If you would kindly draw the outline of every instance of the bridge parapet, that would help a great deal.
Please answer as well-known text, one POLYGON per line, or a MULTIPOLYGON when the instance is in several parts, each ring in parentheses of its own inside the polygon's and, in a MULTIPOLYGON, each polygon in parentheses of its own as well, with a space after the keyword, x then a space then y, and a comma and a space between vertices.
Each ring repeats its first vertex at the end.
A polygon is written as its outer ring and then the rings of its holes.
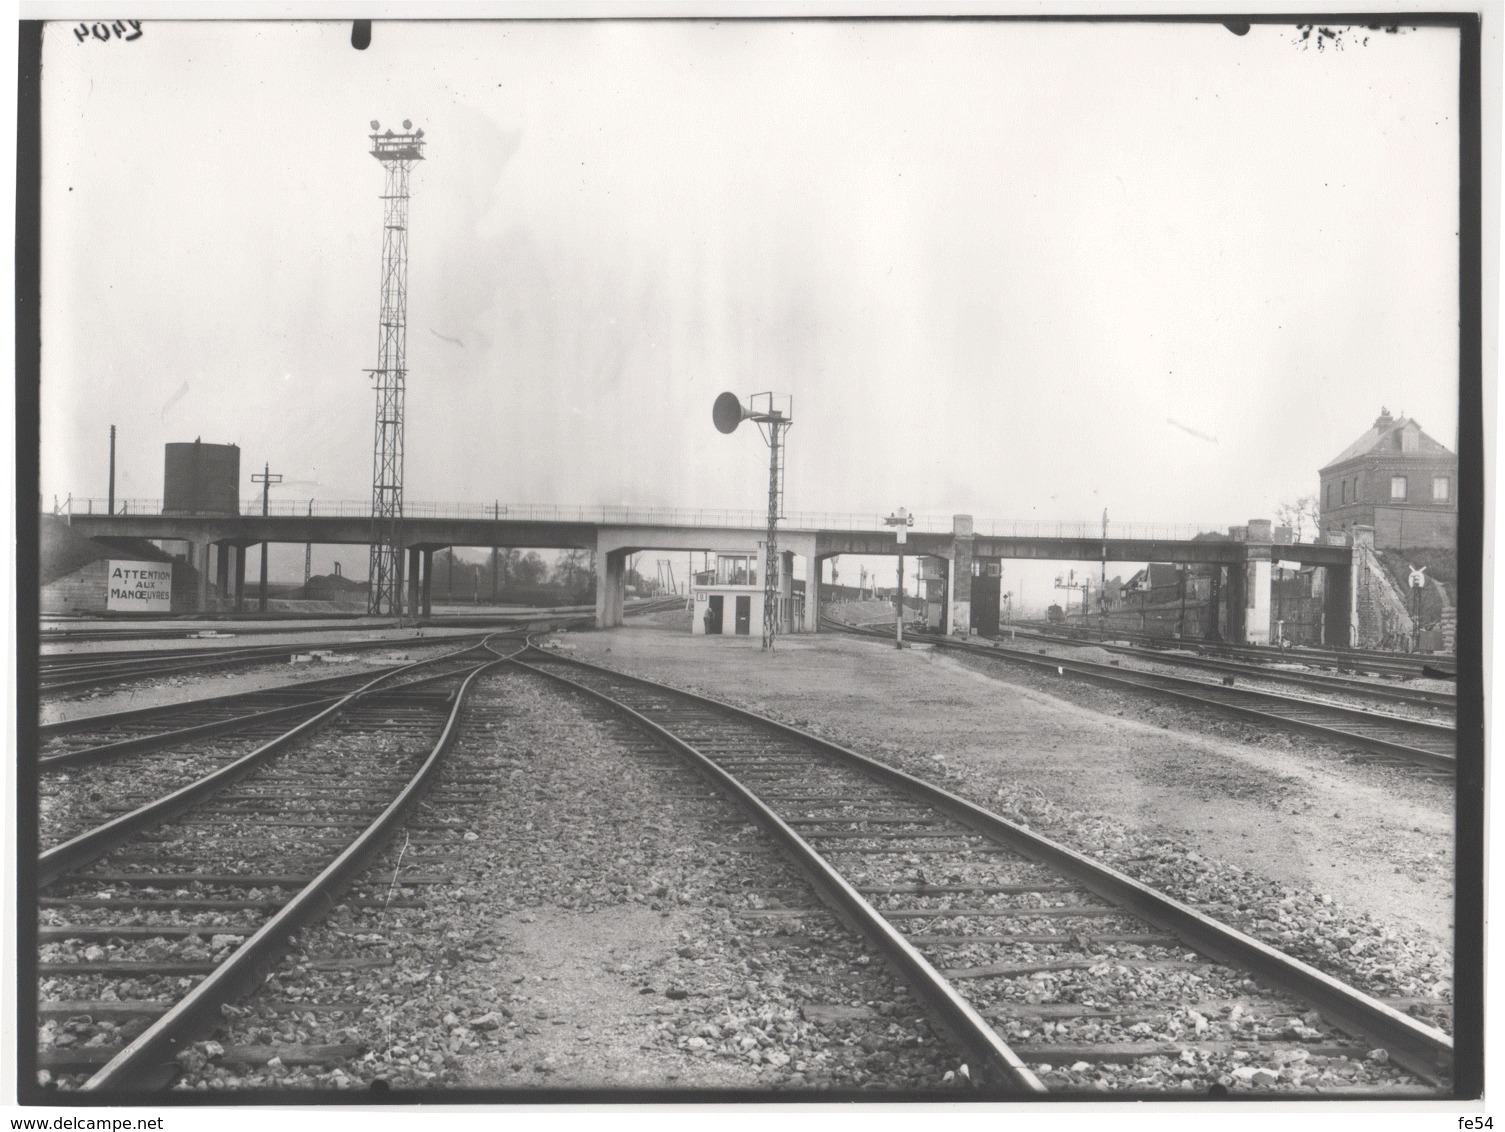
MULTIPOLYGON (((766 513, 753 510, 606 505, 518 504, 408 501, 404 505, 404 518, 674 527, 766 528, 766 513)), ((1020 538, 1073 538, 1102 539, 1099 521, 1005 520, 973 523, 975 537, 1020 538)), ((893 533, 883 514, 824 512, 790 512, 781 519, 781 530, 893 533)), ((267 510, 270 517, 307 517, 371 519, 370 500, 270 499, 267 510)), ((1225 529, 1199 524, 1112 522, 1108 533, 1118 539, 1186 541, 1205 531, 1225 529)), ((162 498, 128 498, 115 501, 116 516, 162 516, 162 498)), ((917 516, 910 533, 952 536, 953 516, 917 516)), ((68 501, 69 513, 73 516, 107 516, 110 504, 104 498, 73 497, 68 501)), ((241 515, 261 515, 261 498, 241 500, 241 515)))

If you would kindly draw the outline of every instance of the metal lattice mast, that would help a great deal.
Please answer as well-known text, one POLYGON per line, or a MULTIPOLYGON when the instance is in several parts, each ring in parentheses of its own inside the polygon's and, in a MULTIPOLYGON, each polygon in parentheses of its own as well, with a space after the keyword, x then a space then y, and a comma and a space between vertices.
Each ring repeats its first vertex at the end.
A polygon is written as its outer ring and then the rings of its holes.
POLYGON ((784 476, 784 432, 792 423, 792 397, 769 392, 754 395, 745 409, 735 393, 725 392, 715 400, 712 416, 715 427, 724 434, 732 434, 743 420, 754 419, 770 449, 770 465, 766 546, 762 646, 763 650, 772 650, 779 630, 779 603, 780 589, 777 526, 782 511, 784 476), (775 408, 776 398, 782 400, 783 408, 775 408))
POLYGON ((381 162, 385 170, 381 305, 377 366, 372 371, 377 394, 373 456, 373 484, 368 613, 400 616, 402 609, 402 549, 406 312, 408 233, 409 175, 414 164, 422 158, 423 130, 412 131, 411 121, 403 121, 403 133, 378 133, 379 123, 372 121, 371 154, 381 162))
POLYGON ((770 468, 765 571, 762 648, 768 650, 773 648, 778 629, 779 597, 779 563, 777 545, 777 525, 782 509, 783 487, 783 452, 781 442, 784 423, 776 419, 769 422, 767 439, 770 450, 770 468))

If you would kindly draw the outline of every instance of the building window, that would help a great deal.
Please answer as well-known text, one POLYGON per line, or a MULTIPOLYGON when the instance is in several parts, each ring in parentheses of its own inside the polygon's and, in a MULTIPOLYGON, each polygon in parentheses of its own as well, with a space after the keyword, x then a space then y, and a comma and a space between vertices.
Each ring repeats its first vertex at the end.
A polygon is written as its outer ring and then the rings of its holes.
POLYGON ((1326 494, 1327 498, 1327 505, 1330 509, 1333 504, 1333 486, 1330 481, 1327 486, 1327 490, 1326 494))
POLYGON ((1449 499, 1450 481, 1448 476, 1435 476, 1432 482, 1432 497, 1434 502, 1444 502, 1449 499))
POLYGON ((1403 476, 1391 476, 1391 484, 1390 497, 1392 501, 1407 501, 1407 477, 1403 476))
POLYGON ((756 560, 755 556, 719 555, 717 559, 717 567, 715 581, 717 585, 757 585, 756 560))

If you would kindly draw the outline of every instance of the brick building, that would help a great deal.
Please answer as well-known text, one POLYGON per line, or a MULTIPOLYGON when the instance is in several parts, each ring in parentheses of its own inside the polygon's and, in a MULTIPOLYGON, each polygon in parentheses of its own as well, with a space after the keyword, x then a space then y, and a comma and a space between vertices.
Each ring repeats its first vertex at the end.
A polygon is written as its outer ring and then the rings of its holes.
POLYGON ((1320 471, 1320 524, 1323 534, 1350 533, 1356 526, 1373 527, 1376 547, 1383 549, 1426 547, 1452 548, 1456 541, 1457 509, 1457 455, 1426 434, 1417 422, 1405 417, 1393 418, 1385 408, 1369 430, 1320 471))

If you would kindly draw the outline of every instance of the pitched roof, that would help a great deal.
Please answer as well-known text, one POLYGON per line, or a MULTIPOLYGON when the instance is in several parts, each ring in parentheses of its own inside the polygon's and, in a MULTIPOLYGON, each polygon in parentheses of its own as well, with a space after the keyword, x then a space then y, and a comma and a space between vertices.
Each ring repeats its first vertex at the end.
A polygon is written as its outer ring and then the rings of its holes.
POLYGON ((1413 452, 1403 453, 1410 456, 1452 455, 1451 451, 1422 431, 1420 424, 1407 417, 1392 418, 1387 409, 1382 409, 1381 414, 1371 427, 1337 456, 1324 465, 1324 469, 1376 451, 1383 451, 1389 454, 1401 454, 1399 435, 1408 426, 1413 426, 1417 432, 1417 447, 1413 452))

